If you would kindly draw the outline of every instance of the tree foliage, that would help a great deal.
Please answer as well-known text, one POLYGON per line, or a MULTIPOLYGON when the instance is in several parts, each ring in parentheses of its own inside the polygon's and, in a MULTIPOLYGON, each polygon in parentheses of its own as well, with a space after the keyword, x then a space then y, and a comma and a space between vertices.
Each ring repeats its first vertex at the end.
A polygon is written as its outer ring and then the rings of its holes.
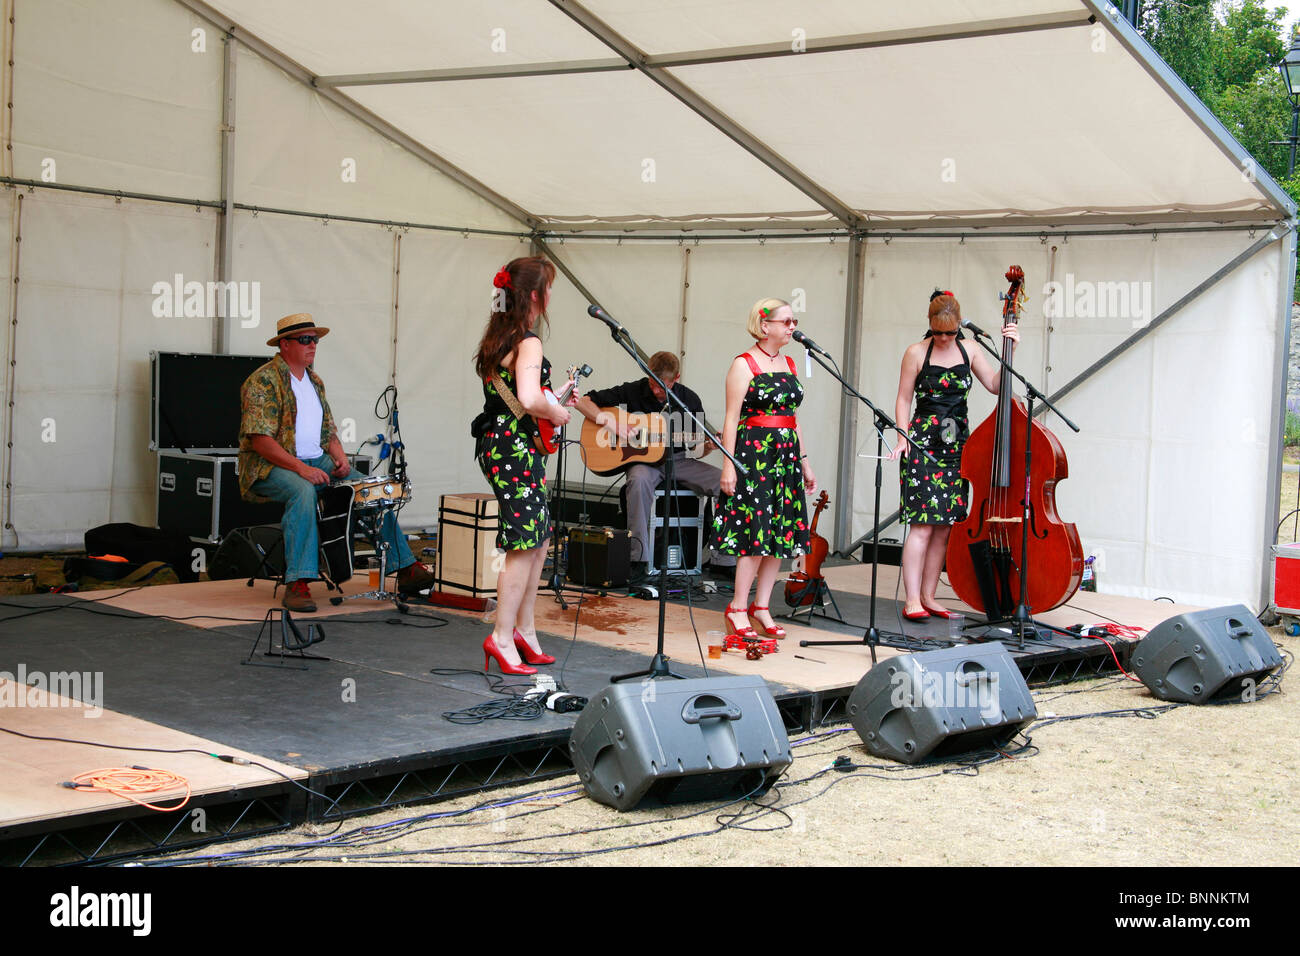
POLYGON ((1271 144, 1289 139, 1292 109, 1277 66, 1289 46, 1283 34, 1286 8, 1269 10, 1258 0, 1148 0, 1144 5, 1139 29, 1150 44, 1261 165, 1280 182, 1288 177, 1289 148, 1271 144))

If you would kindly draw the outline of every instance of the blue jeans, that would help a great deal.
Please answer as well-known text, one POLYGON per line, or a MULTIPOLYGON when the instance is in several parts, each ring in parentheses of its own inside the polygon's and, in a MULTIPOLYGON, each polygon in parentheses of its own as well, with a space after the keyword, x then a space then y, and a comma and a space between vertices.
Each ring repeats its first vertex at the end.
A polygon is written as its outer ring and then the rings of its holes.
MULTIPOLYGON (((285 581, 314 580, 319 577, 319 541, 317 523, 317 496, 319 491, 328 486, 317 486, 288 470, 274 466, 269 476, 254 483, 251 490, 257 494, 283 503, 285 508, 281 523, 284 540, 285 567, 285 581)), ((392 565, 388 570, 396 570, 412 564, 415 560, 393 515, 390 511, 384 518, 381 526, 382 536, 389 546, 392 565)), ((334 462, 327 454, 313 460, 302 460, 309 466, 319 468, 332 476, 334 462)), ((365 477, 353 468, 347 478, 352 481, 365 477)))

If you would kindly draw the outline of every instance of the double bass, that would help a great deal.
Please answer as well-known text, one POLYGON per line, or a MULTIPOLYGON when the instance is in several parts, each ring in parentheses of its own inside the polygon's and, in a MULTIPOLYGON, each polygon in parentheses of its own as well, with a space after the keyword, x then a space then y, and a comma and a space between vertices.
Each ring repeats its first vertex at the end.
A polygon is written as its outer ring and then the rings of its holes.
MULTIPOLYGON (((1028 573, 1026 604, 1030 615, 1062 605, 1077 591, 1083 574, 1084 554, 1075 524, 1060 521, 1055 505, 1056 482, 1069 476, 1066 455, 1057 437, 1040 422, 1030 419, 1025 401, 1012 395, 1012 341, 1003 338, 997 409, 971 433, 963 451, 960 473, 970 483, 971 495, 967 519, 953 526, 947 546, 946 565, 950 583, 960 600, 994 620, 1011 619, 1020 601, 1022 569, 1028 573), (1026 481, 1024 463, 1027 436, 1030 442, 1031 471, 1026 481), (1028 534, 1025 538, 1024 501, 1028 499, 1028 534)), ((1005 275, 1011 286, 1004 298, 1003 324, 1017 324, 1024 296, 1024 270, 1013 264, 1005 275)))

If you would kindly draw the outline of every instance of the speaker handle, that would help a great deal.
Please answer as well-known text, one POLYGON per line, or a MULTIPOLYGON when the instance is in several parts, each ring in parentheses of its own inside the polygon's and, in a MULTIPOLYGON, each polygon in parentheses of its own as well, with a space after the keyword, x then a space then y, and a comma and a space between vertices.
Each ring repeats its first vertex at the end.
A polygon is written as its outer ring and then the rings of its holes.
POLYGON ((1225 621, 1229 637, 1238 640, 1244 640, 1250 638, 1253 632, 1250 626, 1235 618, 1230 618, 1225 621))
POLYGON ((965 661, 955 676, 955 682, 963 686, 968 686, 972 684, 983 683, 993 684, 997 682, 998 676, 996 672, 991 672, 975 661, 965 661))
POLYGON ((688 724, 697 724, 703 719, 720 718, 726 720, 739 720, 742 716, 741 709, 735 704, 713 694, 698 694, 688 700, 682 711, 682 720, 688 724), (698 707, 698 703, 705 700, 710 702, 709 706, 698 707))

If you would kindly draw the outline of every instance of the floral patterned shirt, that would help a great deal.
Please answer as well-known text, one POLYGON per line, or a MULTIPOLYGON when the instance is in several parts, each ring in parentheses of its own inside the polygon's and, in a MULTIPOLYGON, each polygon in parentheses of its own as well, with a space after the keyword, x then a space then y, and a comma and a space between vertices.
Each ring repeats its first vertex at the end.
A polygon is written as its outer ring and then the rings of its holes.
MULTIPOLYGON (((297 411, 287 364, 278 353, 246 379, 241 388, 241 437, 238 464, 240 494, 246 501, 263 502, 270 500, 251 491, 252 484, 270 475, 273 465, 252 449, 252 436, 268 435, 293 456, 296 450, 295 424, 297 411)), ((326 398, 323 382, 312 368, 305 370, 317 392, 322 409, 321 447, 326 450, 335 436, 335 424, 326 398)))

